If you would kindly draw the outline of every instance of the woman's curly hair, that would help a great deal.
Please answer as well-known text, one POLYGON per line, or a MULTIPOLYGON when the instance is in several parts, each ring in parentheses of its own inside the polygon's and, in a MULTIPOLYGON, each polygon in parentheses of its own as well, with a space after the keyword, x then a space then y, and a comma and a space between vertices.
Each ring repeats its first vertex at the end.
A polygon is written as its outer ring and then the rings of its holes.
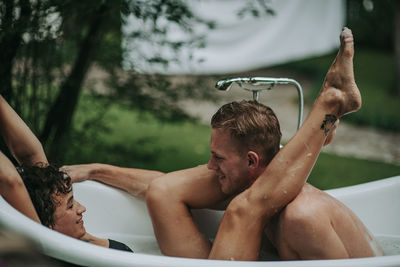
POLYGON ((18 170, 23 180, 38 215, 42 224, 48 227, 50 226, 54 226, 54 219, 53 217, 56 207, 61 204, 56 200, 55 195, 66 194, 72 190, 71 180, 69 176, 61 171, 55 166, 44 163, 38 163, 32 166, 21 166, 18 170))

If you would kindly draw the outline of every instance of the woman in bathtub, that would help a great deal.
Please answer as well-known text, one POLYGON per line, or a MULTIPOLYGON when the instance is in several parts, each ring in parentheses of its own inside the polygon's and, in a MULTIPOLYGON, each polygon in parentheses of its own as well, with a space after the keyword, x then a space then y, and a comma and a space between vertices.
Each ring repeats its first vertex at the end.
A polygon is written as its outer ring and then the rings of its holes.
MULTIPOLYGON (((2 197, 12 206, 31 219, 63 234, 97 245, 127 251, 133 251, 124 244, 114 240, 98 238, 86 232, 83 220, 83 214, 87 209, 74 199, 72 190, 70 177, 53 166, 48 163, 47 159, 42 146, 40 142, 18 115, 0 95, 0 130, 4 140, 10 151, 20 166, 16 169, 10 160, 0 151, 0 192, 2 197)), ((149 171, 145 171, 147 177, 152 176, 157 177, 162 173, 149 171)))

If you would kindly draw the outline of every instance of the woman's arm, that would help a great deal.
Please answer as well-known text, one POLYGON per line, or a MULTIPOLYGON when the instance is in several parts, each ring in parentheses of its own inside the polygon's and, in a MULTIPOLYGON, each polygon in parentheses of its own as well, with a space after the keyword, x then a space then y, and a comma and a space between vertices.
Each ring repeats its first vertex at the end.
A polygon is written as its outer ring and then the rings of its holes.
POLYGON ((3 198, 12 206, 19 211, 36 222, 40 223, 40 220, 38 216, 24 184, 20 176, 15 168, 9 159, 0 151, 0 193, 3 198))
POLYGON ((66 172, 71 178, 73 182, 79 182, 87 180, 95 180, 124 190, 136 197, 144 199, 149 185, 153 180, 165 174, 158 171, 130 168, 125 168, 106 164, 96 163, 91 164, 87 164, 63 166, 60 170, 66 172))
POLYGON ((44 152, 43 148, 40 142, 25 123, 5 100, 0 94, 0 130, 3 136, 4 140, 10 151, 19 164, 33 165, 38 162, 42 162, 47 163, 47 159, 44 152))

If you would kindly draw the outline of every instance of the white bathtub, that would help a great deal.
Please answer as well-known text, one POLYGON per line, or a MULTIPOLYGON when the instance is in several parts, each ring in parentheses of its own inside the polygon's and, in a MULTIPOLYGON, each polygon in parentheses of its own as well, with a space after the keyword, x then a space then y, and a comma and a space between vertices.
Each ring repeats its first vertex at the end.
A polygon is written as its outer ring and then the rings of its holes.
MULTIPOLYGON (((132 248, 135 252, 134 254, 105 248, 83 242, 58 233, 32 221, 14 209, 0 197, 0 223, 29 237, 37 242, 44 253, 52 257, 80 265, 95 266, 211 266, 400 266, 400 176, 369 183, 327 191, 327 192, 338 198, 355 212, 377 238, 388 255, 381 257, 341 260, 307 261, 251 262, 241 262, 189 259, 161 256, 153 232, 152 226, 144 202, 136 199, 121 191, 96 182, 88 181, 74 185, 74 194, 76 199, 86 206, 87 210, 84 216, 86 229, 90 233, 100 237, 107 237, 123 242, 132 248)), ((194 215, 204 233, 210 237, 215 235, 222 212, 206 210, 195 210, 194 215)))

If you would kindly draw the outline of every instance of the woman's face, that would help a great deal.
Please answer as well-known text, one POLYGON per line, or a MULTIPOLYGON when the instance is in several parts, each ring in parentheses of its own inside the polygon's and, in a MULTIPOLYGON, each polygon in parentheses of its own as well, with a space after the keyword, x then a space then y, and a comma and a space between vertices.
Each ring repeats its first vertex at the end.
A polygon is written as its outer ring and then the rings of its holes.
POLYGON ((73 198, 73 193, 71 190, 69 193, 56 195, 55 196, 56 203, 60 203, 56 207, 56 209, 53 216, 54 220, 54 226, 50 227, 52 229, 69 236, 79 239, 85 235, 86 231, 84 225, 83 218, 83 214, 87 209, 73 198))

